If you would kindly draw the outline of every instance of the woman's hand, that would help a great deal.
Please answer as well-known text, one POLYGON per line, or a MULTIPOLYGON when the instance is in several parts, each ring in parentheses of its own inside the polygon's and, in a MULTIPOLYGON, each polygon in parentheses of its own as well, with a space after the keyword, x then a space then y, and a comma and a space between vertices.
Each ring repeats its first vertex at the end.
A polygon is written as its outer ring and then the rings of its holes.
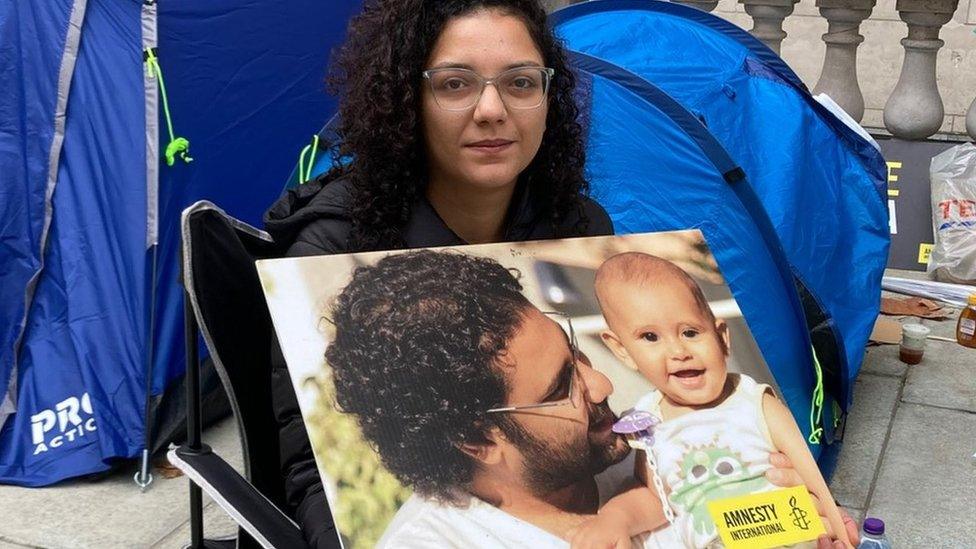
MULTIPOLYGON (((774 468, 766 472, 767 479, 774 485, 785 488, 804 485, 804 483, 790 461, 784 454, 776 452, 770 454, 770 462, 774 468)), ((823 503, 812 491, 810 495, 823 524, 826 530, 826 535, 821 536, 818 540, 818 549, 825 549, 844 548, 845 544, 837 539, 827 519, 823 503)), ((839 508, 840 513, 849 539, 856 547, 859 542, 859 528, 856 522, 846 512, 843 508, 839 508)))

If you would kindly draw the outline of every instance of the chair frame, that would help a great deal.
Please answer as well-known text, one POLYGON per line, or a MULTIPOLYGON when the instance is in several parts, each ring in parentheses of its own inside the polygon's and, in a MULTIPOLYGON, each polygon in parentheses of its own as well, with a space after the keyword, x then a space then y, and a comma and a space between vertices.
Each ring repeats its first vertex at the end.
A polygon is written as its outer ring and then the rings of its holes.
MULTIPOLYGON (((233 385, 212 338, 195 293, 192 254, 191 219, 202 212, 213 212, 221 216, 235 230, 272 244, 270 235, 234 218, 209 201, 199 201, 183 211, 181 221, 182 251, 181 255, 184 305, 184 332, 186 351, 187 440, 183 446, 169 449, 168 456, 171 463, 185 473, 189 480, 190 525, 190 549, 203 549, 209 545, 204 538, 202 495, 204 491, 256 542, 263 548, 307 548, 301 529, 296 523, 247 480, 202 442, 201 380, 201 364, 198 338, 202 336, 224 388, 228 395, 235 418, 241 423, 240 405, 234 393, 233 385)), ((245 456, 245 475, 250 478, 247 441, 242 433, 241 439, 245 456)), ((239 535, 237 545, 241 546, 243 540, 239 535)))

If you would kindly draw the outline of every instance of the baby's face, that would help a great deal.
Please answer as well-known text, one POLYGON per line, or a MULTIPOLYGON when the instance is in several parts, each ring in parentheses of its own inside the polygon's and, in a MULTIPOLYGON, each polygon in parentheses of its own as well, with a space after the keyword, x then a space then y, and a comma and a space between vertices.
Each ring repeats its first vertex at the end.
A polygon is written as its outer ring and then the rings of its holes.
POLYGON ((680 281, 666 281, 653 282, 651 286, 620 282, 609 293, 607 302, 612 311, 611 328, 628 356, 622 358, 638 371, 674 403, 687 406, 706 405, 718 399, 725 385, 728 342, 727 328, 723 321, 713 321, 701 310, 690 289, 680 281))

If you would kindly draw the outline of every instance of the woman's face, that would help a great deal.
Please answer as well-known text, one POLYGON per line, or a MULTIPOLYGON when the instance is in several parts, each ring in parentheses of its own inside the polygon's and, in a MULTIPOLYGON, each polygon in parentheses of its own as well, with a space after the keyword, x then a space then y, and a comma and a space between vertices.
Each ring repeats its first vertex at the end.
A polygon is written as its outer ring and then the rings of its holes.
MULTIPOLYGON (((487 85, 478 102, 471 108, 461 111, 443 110, 436 101, 426 80, 422 86, 422 121, 431 182, 488 191, 513 185, 519 175, 530 163, 539 149, 545 128, 547 109, 547 100, 534 109, 513 109, 506 107, 495 86, 487 85)), ((497 10, 483 9, 448 21, 435 43, 425 69, 446 67, 467 68, 488 79, 516 66, 544 66, 543 58, 521 19, 497 10)))

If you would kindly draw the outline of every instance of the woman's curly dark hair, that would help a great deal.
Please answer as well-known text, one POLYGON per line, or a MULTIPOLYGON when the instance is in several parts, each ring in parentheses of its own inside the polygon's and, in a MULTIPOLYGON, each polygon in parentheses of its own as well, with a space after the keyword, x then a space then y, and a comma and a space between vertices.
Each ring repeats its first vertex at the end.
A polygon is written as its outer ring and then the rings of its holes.
POLYGON ((350 283, 340 293, 330 309, 336 333, 326 352, 326 361, 332 369, 339 409, 356 417, 366 439, 376 449, 387 469, 406 485, 422 495, 449 501, 472 480, 474 460, 458 449, 458 444, 484 442, 486 430, 495 425, 508 430, 485 411, 505 401, 508 389, 498 361, 531 305, 523 295, 515 274, 493 260, 452 252, 423 251, 387 256, 373 266, 357 267, 350 283))
POLYGON ((537 0, 367 0, 362 12, 349 24, 347 40, 335 56, 329 89, 340 97, 337 158, 352 158, 351 163, 328 175, 350 178, 355 194, 350 214, 353 220, 351 239, 354 250, 404 248, 401 232, 409 217, 412 203, 425 190, 427 169, 420 114, 422 72, 441 30, 450 19, 483 8, 499 9, 521 18, 542 55, 545 65, 555 69, 548 100, 547 126, 538 154, 519 177, 542 216, 547 216, 554 229, 571 214, 579 212, 580 220, 564 237, 581 235, 586 229, 586 220, 582 214, 582 197, 589 191, 584 175, 584 148, 574 95, 575 80, 563 49, 546 24, 546 13, 537 0))

